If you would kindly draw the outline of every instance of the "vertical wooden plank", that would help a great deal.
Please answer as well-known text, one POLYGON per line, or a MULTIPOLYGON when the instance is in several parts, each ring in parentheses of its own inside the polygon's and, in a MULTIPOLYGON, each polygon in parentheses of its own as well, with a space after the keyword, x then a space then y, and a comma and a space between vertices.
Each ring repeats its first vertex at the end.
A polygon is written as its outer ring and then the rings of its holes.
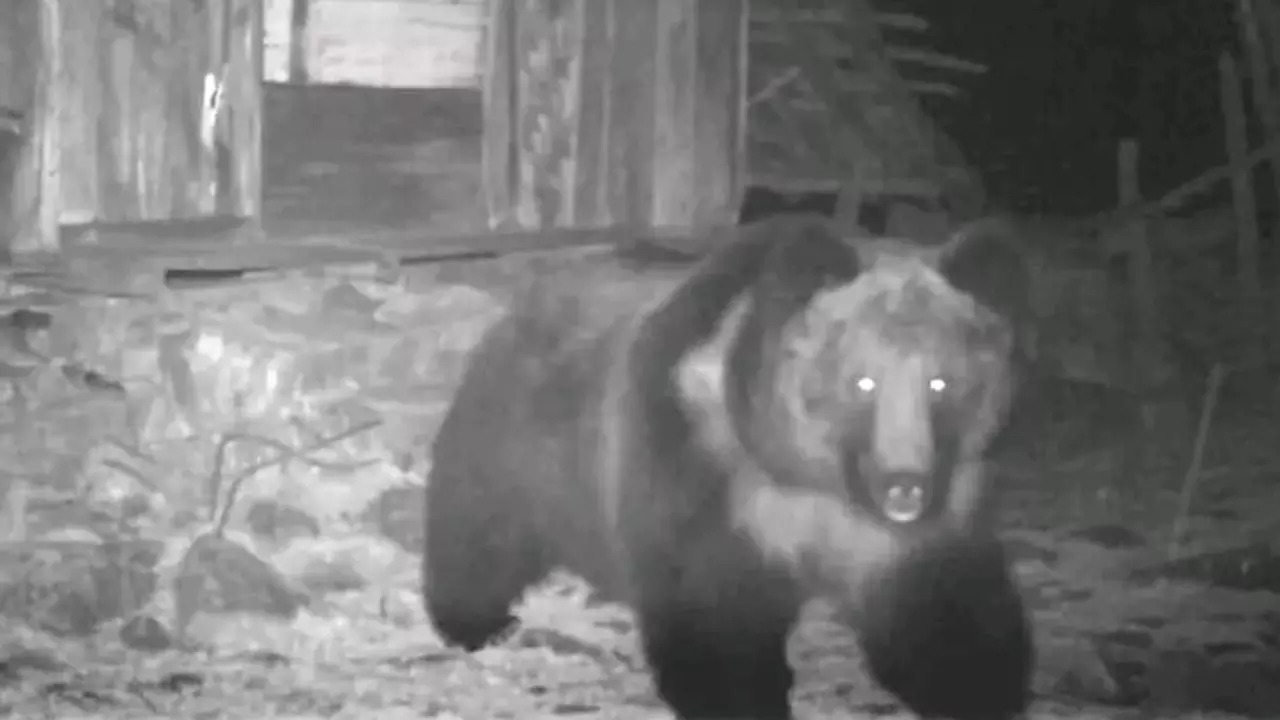
POLYGON ((20 227, 20 220, 26 216, 28 198, 19 191, 30 164, 27 147, 30 141, 29 122, 35 82, 33 75, 37 69, 27 56, 27 44, 20 41, 34 31, 37 18, 32 1, 21 2, 0 2, 0 254, 7 260, 20 227))
POLYGON ((515 133, 517 105, 515 97, 516 69, 516 44, 515 40, 516 0, 489 0, 486 27, 485 81, 483 91, 484 136, 482 142, 482 173, 491 230, 518 227, 515 217, 516 169, 518 165, 515 133))
MULTIPOLYGON (((1135 477, 1145 466, 1147 458, 1146 449, 1149 443, 1144 440, 1161 431, 1161 424, 1180 422, 1179 415, 1168 404, 1167 394, 1144 392, 1168 380, 1168 349, 1163 338, 1164 319, 1160 306, 1160 289, 1163 284, 1158 276, 1152 256, 1150 230, 1146 219, 1139 217, 1127 229, 1127 266, 1130 282, 1130 295, 1126 299, 1132 309, 1117 321, 1121 333, 1128 331, 1127 355, 1124 359, 1124 382, 1136 390, 1144 400, 1141 409, 1142 431, 1137 442, 1127 443, 1117 477, 1135 477)), ((1140 147, 1134 139, 1125 139, 1119 144, 1117 156, 1117 183, 1120 207, 1135 207, 1142 202, 1139 165, 1140 147)), ((1166 425, 1163 430, 1172 430, 1175 425, 1166 425)))
POLYGON ((122 207, 128 195, 120 176, 121 159, 126 150, 123 119, 127 117, 122 111, 127 104, 128 87, 125 73, 120 69, 122 39, 113 26, 110 12, 105 14, 99 43, 98 84, 101 90, 99 99, 101 116, 98 123, 97 158, 99 198, 99 220, 107 222, 124 219, 129 215, 122 207))
MULTIPOLYGON (((1147 224, 1144 218, 1139 218, 1126 229, 1128 251, 1126 260, 1130 283, 1130 296, 1126 299, 1134 311, 1128 314, 1135 342, 1127 344, 1122 381, 1134 388, 1145 388, 1152 378, 1142 372, 1156 366, 1149 362, 1155 355, 1155 343, 1158 339, 1159 311, 1147 224)), ((1135 139, 1121 140, 1117 150, 1117 177, 1118 205, 1124 208, 1141 201, 1140 173, 1139 169, 1140 147, 1135 139)), ((1123 464, 1126 474, 1140 469, 1145 460, 1136 450, 1143 448, 1146 443, 1136 443, 1131 449, 1136 452, 1126 453, 1123 464)), ((1155 407, 1149 403, 1143 403, 1141 417, 1144 435, 1154 429, 1155 407)))
POLYGON ((233 37, 235 30, 234 6, 236 0, 219 0, 216 21, 216 36, 211 45, 211 52, 214 59, 210 67, 211 76, 215 78, 216 97, 211 115, 215 148, 215 165, 214 170, 216 203, 213 213, 221 215, 234 215, 234 161, 232 112, 230 89, 231 58, 235 44, 233 37))
POLYGON ((694 70, 697 88, 691 122, 694 126, 694 191, 691 195, 698 200, 690 216, 679 219, 681 224, 732 224, 736 219, 744 190, 746 173, 745 162, 749 4, 747 0, 723 0, 715 3, 696 2, 698 14, 696 64, 694 70))
MULTIPOLYGON (((308 29, 310 10, 310 0, 291 0, 289 41, 288 82, 295 84, 305 84, 309 82, 307 62, 308 34, 308 29)), ((261 8, 257 11, 261 14, 261 8)))
POLYGON ((173 195, 185 195, 187 178, 171 172, 164 164, 165 148, 173 143, 172 135, 176 128, 166 123, 165 102, 173 96, 158 68, 168 68, 170 73, 182 73, 190 66, 186 56, 174 57, 161 44, 181 22, 175 22, 175 15, 184 12, 186 3, 161 4, 153 0, 139 0, 131 3, 111 3, 104 6, 99 83, 102 91, 98 139, 101 206, 99 216, 102 221, 130 221, 171 217, 173 195))
POLYGON ((8 190, 0 216, 6 254, 56 250, 58 246, 59 181, 59 135, 56 101, 60 94, 51 86, 59 80, 60 9, 58 0, 10 0, 0 12, 0 43, 8 48, 4 58, 8 66, 1 96, 14 121, 5 125, 12 130, 5 139, 13 144, 5 148, 5 160, 8 190))
POLYGON ((97 220, 100 204, 98 176, 98 120, 101 114, 101 86, 98 81, 99 41, 105 14, 103 3, 63 3, 61 16, 63 36, 77 39, 62 44, 60 78, 53 85, 57 106, 63 109, 58 116, 62 134, 60 205, 60 223, 65 224, 83 224, 97 220))
POLYGON ((486 83, 485 178, 493 223, 532 227, 573 224, 701 224, 733 221, 740 192, 744 117, 746 0, 704 3, 693 0, 650 0, 624 3, 617 0, 500 0, 491 6, 489 72, 486 83))
POLYGON ((162 38, 151 38, 141 34, 136 37, 135 52, 147 52, 164 59, 163 64, 148 62, 141 56, 138 67, 159 86, 165 88, 163 97, 151 96, 155 106, 150 110, 156 121, 166 128, 165 143, 156 148, 155 160, 159 165, 154 177, 169 177, 169 188, 164 191, 163 207, 159 207, 146 219, 171 219, 207 216, 217 213, 219 205, 218 147, 205 142, 206 77, 213 79, 217 90, 221 69, 221 41, 226 0, 206 0, 199 3, 171 3, 169 34, 162 38))
POLYGON ((514 218, 519 227, 536 228, 545 226, 538 195, 543 178, 542 167, 545 162, 550 138, 546 108, 551 69, 548 38, 550 25, 544 11, 547 0, 518 0, 512 14, 514 38, 514 64, 513 77, 514 95, 513 136, 516 152, 513 170, 514 188, 514 218))
MULTIPOLYGON (((128 27, 134 59, 132 80, 138 92, 138 131, 143 135, 138 141, 144 156, 134 169, 139 197, 143 199, 141 219, 150 220, 177 218, 198 214, 204 207, 207 181, 199 172, 199 159, 192 151, 192 126, 182 109, 190 106, 191 89, 186 79, 193 70, 202 47, 198 36, 192 37, 190 28, 196 21, 197 7, 190 3, 159 3, 153 0, 144 3, 135 1, 132 5, 133 16, 128 27), (182 52, 175 46, 183 44, 182 52)), ((118 4, 115 9, 129 12, 130 5, 118 4)))
MULTIPOLYGON (((1247 54, 1255 115, 1261 121, 1266 145, 1273 146, 1270 161, 1274 190, 1280 202, 1280 36, 1275 39, 1276 46, 1269 50, 1264 32, 1264 24, 1268 6, 1267 0, 1255 5, 1255 0, 1239 0, 1237 21, 1241 35, 1241 43, 1247 54), (1271 57, 1272 52, 1276 54, 1275 59, 1271 57)), ((1276 220, 1272 229, 1272 238, 1280 237, 1280 220, 1276 220)))
POLYGON ((556 23, 556 38, 553 62, 557 68, 555 76, 559 81, 552 109, 555 114, 554 125, 566 137, 554 148, 558 207, 557 224, 572 225, 578 222, 577 194, 576 190, 579 174, 579 157, 581 149, 582 119, 580 113, 582 92, 584 32, 588 0, 561 0, 562 8, 556 23))
POLYGON ((628 0, 608 0, 612 10, 612 21, 608 38, 613 47, 610 66, 608 175, 604 178, 608 189, 608 202, 614 223, 644 225, 652 222, 655 118, 654 92, 657 3, 628 0))
POLYGON ((188 138, 189 147, 197 148, 188 166, 199 214, 205 215, 217 214, 221 207, 225 185, 222 171, 225 166, 224 153, 226 128, 222 122, 226 100, 226 69, 224 53, 224 27, 228 0, 207 0, 199 5, 178 3, 187 7, 188 13, 185 29, 190 50, 187 55, 189 66, 187 73, 171 76, 171 92, 177 97, 190 97, 194 90, 196 103, 184 102, 179 104, 186 110, 171 119, 188 138))
POLYGON ((103 203, 99 217, 105 221, 128 221, 144 219, 152 215, 152 200, 147 190, 144 169, 155 165, 147 155, 150 147, 165 130, 148 121, 145 111, 148 89, 154 90, 146 77, 139 78, 134 33, 156 28, 144 3, 124 5, 112 3, 108 8, 104 22, 100 84, 103 92, 99 139, 100 188, 103 203))
POLYGON ((735 145, 732 156, 736 164, 736 177, 732 207, 732 221, 736 223, 743 204, 750 179, 750 164, 747 150, 750 138, 749 116, 751 103, 750 96, 751 47, 750 43, 751 33, 752 0, 742 0, 738 41, 740 50, 736 53, 736 59, 739 64, 736 80, 739 88, 738 109, 736 117, 735 145))
POLYGON ((570 223, 572 211, 573 155, 576 143, 580 42, 582 13, 579 5, 582 0, 531 0, 517 5, 515 28, 517 64, 515 99, 519 121, 515 126, 518 148, 516 219, 522 227, 546 227, 570 223))
POLYGON ((1220 97, 1224 116, 1225 142, 1232 169, 1231 180, 1232 196, 1238 230, 1237 247, 1237 280, 1240 284, 1238 288, 1243 299, 1255 303, 1262 295, 1260 276, 1258 264, 1259 228, 1256 199, 1253 187, 1251 166, 1247 165, 1245 159, 1249 153, 1246 115, 1240 77, 1235 60, 1228 52, 1220 56, 1219 67, 1220 97))
POLYGON ((655 46, 654 101, 655 116, 652 223, 678 225, 699 225, 729 223, 735 219, 742 180, 742 147, 744 135, 747 3, 734 0, 710 3, 687 0, 658 0, 655 46))
MULTIPOLYGON (((1143 352, 1150 353, 1161 336, 1162 321, 1160 311, 1159 294, 1147 223, 1144 218, 1139 218, 1126 229, 1126 256, 1131 287, 1129 302, 1133 305, 1136 324, 1136 347, 1145 349, 1127 365, 1132 368, 1151 368, 1156 366, 1143 352)), ((1139 145, 1134 139, 1125 139, 1118 145, 1117 160, 1118 207, 1135 207, 1143 200, 1139 180, 1139 145)), ((1142 380, 1142 378, 1128 378, 1132 380, 1142 380)))
POLYGON ((172 3, 165 0, 137 0, 102 5, 98 62, 97 165, 99 219, 106 221, 157 220, 209 216, 224 207, 228 213, 259 207, 260 125, 260 99, 256 77, 250 84, 233 80, 232 74, 261 75, 261 7, 238 0, 210 0, 200 3, 172 3), (221 89, 217 107, 206 112, 206 77, 216 82, 208 87, 221 89), (236 28, 253 35, 254 39, 236 38, 236 28))
POLYGON ((264 108, 262 79, 264 67, 264 15, 261 0, 233 0, 232 46, 229 55, 226 95, 228 116, 225 121, 229 129, 232 161, 232 204, 229 210, 237 216, 261 220, 263 209, 263 185, 262 133, 264 108))
POLYGON ((579 0, 581 31, 579 42, 580 50, 575 165, 572 189, 574 212, 572 222, 579 225, 606 225, 613 222, 606 197, 607 186, 605 182, 608 141, 610 76, 607 71, 612 62, 613 47, 609 39, 612 3, 607 0, 579 0))
POLYGON ((1259 37, 1278 87, 1280 87, 1280 4, 1272 0, 1255 4, 1254 8, 1259 37))
POLYGON ((22 14, 27 11, 29 2, 0 2, 0 107, 11 110, 26 102, 22 97, 23 92, 20 86, 24 84, 20 79, 21 71, 25 66, 22 61, 18 40, 21 30, 31 30, 21 24, 22 14))
POLYGON ((39 53, 43 60, 35 92, 39 132, 32 128, 40 142, 40 167, 37 192, 39 199, 34 232, 25 235, 30 244, 21 243, 15 247, 15 251, 33 250, 56 251, 59 247, 59 234, 61 207, 61 155, 63 143, 59 118, 63 111, 57 102, 64 95, 53 90, 56 84, 69 82, 73 79, 63 74, 62 47, 70 39, 62 33, 62 13, 72 7, 70 0, 41 0, 39 16, 39 53))
POLYGON ((695 118, 698 112, 699 68, 698 48, 699 22, 698 6, 688 0, 655 0, 656 8, 654 46, 651 50, 655 67, 653 78, 653 151, 654 155, 652 209, 646 220, 660 224, 678 224, 694 215, 701 189, 696 186, 695 171, 697 143, 695 118))

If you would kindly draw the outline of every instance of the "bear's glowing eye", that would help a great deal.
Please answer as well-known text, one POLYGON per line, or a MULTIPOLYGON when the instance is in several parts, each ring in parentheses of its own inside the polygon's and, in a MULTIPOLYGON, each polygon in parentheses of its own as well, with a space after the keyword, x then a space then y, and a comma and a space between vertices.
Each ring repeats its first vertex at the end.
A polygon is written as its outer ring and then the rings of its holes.
POLYGON ((944 392, 947 388, 947 382, 941 378, 934 378, 929 381, 929 388, 931 392, 938 393, 944 392))
POLYGON ((875 390, 876 384, 874 379, 865 376, 860 378, 859 378, 856 384, 859 390, 865 393, 869 393, 875 390))

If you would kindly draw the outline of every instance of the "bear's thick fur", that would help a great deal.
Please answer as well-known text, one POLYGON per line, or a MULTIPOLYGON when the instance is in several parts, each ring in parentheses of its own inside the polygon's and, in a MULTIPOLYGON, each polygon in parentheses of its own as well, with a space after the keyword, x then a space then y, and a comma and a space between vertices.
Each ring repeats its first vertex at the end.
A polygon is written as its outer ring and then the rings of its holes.
MULTIPOLYGON (((789 719, 793 678, 785 646, 802 604, 814 594, 832 595, 847 610, 856 631, 861 617, 915 630, 912 615, 892 612, 897 594, 933 590, 909 567, 892 583, 902 563, 966 568, 946 549, 987 528, 992 496, 982 457, 1008 406, 1011 331, 1003 317, 946 281, 947 267, 983 244, 964 238, 932 251, 893 243, 850 243, 819 219, 791 216, 724 231, 706 241, 717 248, 694 266, 599 283, 566 275, 541 278, 480 341, 435 441, 427 494, 423 597, 432 622, 445 641, 473 650, 501 636, 513 623, 512 607, 525 590, 559 566, 583 576, 605 596, 628 602, 637 613, 642 645, 660 696, 680 718, 789 719)), ((978 652, 1012 657, 989 665, 1003 676, 969 680, 997 689, 1018 684, 1028 662, 1006 647, 978 646, 985 628, 1008 635, 1026 627, 1019 602, 1006 613, 973 613, 982 626, 939 635, 973 641, 978 652)), ((956 597, 917 603, 924 624, 961 616, 990 588, 998 596, 1010 586, 1004 561, 982 549, 973 582, 962 583, 956 597)), ((899 678, 912 661, 869 632, 869 663, 907 706, 949 709, 952 698, 899 678)), ((928 638, 915 633, 912 652, 929 652, 928 638)))

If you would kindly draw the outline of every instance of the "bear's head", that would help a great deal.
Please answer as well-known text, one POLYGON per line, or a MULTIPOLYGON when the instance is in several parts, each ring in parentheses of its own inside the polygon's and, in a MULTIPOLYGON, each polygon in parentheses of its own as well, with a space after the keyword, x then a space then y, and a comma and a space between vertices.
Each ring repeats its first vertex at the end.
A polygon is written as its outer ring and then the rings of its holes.
POLYGON ((1004 241, 963 233, 940 247, 926 247, 899 240, 864 240, 856 243, 860 272, 853 280, 819 294, 791 323, 781 345, 788 350, 777 367, 776 388, 787 409, 786 420, 793 441, 811 459, 838 471, 853 502, 889 521, 907 523, 942 517, 966 520, 983 509, 987 478, 979 463, 1007 413, 1012 394, 1014 333, 1008 317, 951 281, 948 274, 965 253, 978 253, 991 262, 1021 262, 1016 255, 998 253, 1004 241))
MULTIPOLYGON (((726 400, 744 445, 776 479, 816 486, 844 478, 840 491, 854 504, 893 524, 942 519, 970 522, 987 509, 989 498, 983 456, 1006 416, 1013 388, 1015 338, 1010 305, 1026 260, 1008 238, 974 227, 937 246, 880 238, 848 241, 854 272, 837 272, 816 292, 793 304, 786 300, 787 285, 766 274, 744 301, 744 316, 728 354, 726 400)), ((803 258, 795 258, 778 277, 793 278, 803 258)), ((824 266, 815 262, 811 274, 824 266)))
POLYGON ((699 418, 704 443, 724 459, 743 451, 774 482, 831 491, 892 525, 940 519, 970 524, 990 505, 983 456, 1007 414, 1014 381, 1014 317, 1026 270, 1025 259, 1010 238, 979 225, 958 233, 943 245, 929 246, 900 239, 843 239, 809 228, 809 237, 780 237, 776 251, 750 290, 740 296, 723 319, 715 338, 687 357, 679 372, 681 391, 699 418))

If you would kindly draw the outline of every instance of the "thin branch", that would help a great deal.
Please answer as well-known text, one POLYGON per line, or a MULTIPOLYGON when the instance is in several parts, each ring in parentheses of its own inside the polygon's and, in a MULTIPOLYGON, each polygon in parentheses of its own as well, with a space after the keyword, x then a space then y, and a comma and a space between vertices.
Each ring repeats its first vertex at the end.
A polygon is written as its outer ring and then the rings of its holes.
POLYGON ((785 72, 773 78, 760 90, 748 99, 748 104, 754 104, 765 101, 774 96, 786 86, 794 82, 801 74, 799 67, 791 67, 785 72))
MULTIPOLYGON (((284 450, 275 457, 252 465, 242 471, 231 481, 213 532, 217 536, 221 536, 229 520, 231 510, 234 506, 239 491, 245 481, 262 470, 296 459, 306 459, 307 455, 335 444, 356 435, 381 425, 381 420, 371 420, 331 436, 318 440, 299 450, 295 450, 282 443, 284 450)), ((222 464, 229 441, 249 439, 241 433, 229 433, 223 437, 218 447, 214 472, 220 485, 222 472, 222 464)), ((376 458, 358 463, 357 467, 367 466, 376 463, 376 458)), ((252 437, 259 440, 263 438, 252 437)))
POLYGON ((1179 557, 1180 540, 1186 529, 1187 519, 1190 514, 1196 488, 1201 477, 1205 452, 1213 418, 1222 385, 1227 374, 1227 367, 1220 363, 1215 363, 1209 372, 1204 399, 1191 459, 1184 477, 1178 508, 1167 547, 1167 556, 1170 561, 1179 557))

